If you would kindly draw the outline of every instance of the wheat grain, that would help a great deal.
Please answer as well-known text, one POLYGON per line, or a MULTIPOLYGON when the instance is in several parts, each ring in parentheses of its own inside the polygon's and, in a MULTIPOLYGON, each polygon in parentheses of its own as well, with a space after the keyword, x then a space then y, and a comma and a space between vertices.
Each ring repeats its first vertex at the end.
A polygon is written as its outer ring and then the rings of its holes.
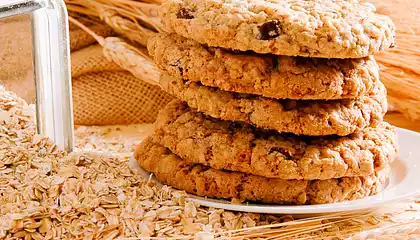
POLYGON ((101 19, 105 21, 114 31, 120 34, 131 41, 136 42, 146 47, 148 39, 156 34, 156 31, 151 30, 134 23, 118 15, 115 11, 103 9, 99 11, 101 19))
POLYGON ((109 37, 105 39, 103 44, 104 50, 104 55, 111 61, 113 61, 123 68, 131 72, 135 76, 140 79, 148 83, 155 85, 159 85, 160 72, 158 69, 148 57, 137 48, 133 47, 120 38, 113 37, 109 37))
POLYGON ((148 28, 153 31, 162 31, 163 28, 158 17, 158 11, 159 3, 155 1, 146 2, 132 1, 119 0, 112 4, 106 0, 93 0, 89 1, 77 0, 66 0, 66 4, 69 11, 72 12, 72 11, 89 15, 91 15, 102 18, 102 12, 107 11, 112 11, 117 12, 119 16, 123 18, 128 20, 137 25, 138 28, 148 28))
POLYGON ((103 48, 104 54, 108 59, 110 61, 114 61, 116 64, 130 72, 135 76, 143 81, 144 81, 153 85, 159 85, 158 81, 159 79, 160 73, 158 69, 149 58, 148 55, 142 52, 138 49, 128 44, 123 40, 117 37, 110 37, 104 38, 98 35, 75 19, 69 16, 70 21, 83 29, 91 34, 98 42, 103 48))
POLYGON ((347 239, 348 240, 353 239, 357 240, 374 239, 388 239, 392 240, 415 239, 420 239, 420 220, 413 220, 413 221, 405 223, 391 224, 384 227, 376 228, 371 230, 358 233, 347 239))

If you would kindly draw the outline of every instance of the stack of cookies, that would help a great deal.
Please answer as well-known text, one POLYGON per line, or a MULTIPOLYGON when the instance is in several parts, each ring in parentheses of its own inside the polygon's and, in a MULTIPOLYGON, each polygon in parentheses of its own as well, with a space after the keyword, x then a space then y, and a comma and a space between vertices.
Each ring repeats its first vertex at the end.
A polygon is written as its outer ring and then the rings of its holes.
POLYGON ((319 204, 358 199, 377 193, 388 176, 391 163, 396 156, 396 138, 393 128, 382 119, 387 110, 386 89, 379 80, 378 69, 373 54, 393 46, 395 27, 388 17, 377 14, 371 4, 354 0, 170 0, 162 6, 162 18, 168 33, 162 33, 149 40, 148 51, 162 71, 160 82, 164 90, 177 98, 161 111, 155 123, 155 132, 137 147, 134 157, 142 168, 153 173, 159 181, 194 194, 208 197, 283 204, 319 204))

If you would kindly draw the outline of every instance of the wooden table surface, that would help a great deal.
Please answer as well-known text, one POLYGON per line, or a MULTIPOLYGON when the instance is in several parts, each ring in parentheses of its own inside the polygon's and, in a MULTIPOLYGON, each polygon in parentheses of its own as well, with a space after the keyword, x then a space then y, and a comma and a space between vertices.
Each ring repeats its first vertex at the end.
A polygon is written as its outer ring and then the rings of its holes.
POLYGON ((395 113, 391 112, 386 115, 385 120, 394 125, 398 127, 409 129, 418 132, 420 132, 420 120, 412 120, 399 113, 395 113))

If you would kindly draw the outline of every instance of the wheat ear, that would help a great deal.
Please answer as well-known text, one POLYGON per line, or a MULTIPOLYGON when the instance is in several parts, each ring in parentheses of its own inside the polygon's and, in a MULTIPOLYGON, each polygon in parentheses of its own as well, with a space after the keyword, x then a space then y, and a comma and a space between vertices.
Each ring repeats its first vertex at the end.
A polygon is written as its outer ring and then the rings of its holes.
POLYGON ((159 80, 160 73, 158 69, 149 58, 148 55, 142 52, 136 48, 132 46, 127 43, 122 39, 117 37, 110 37, 104 38, 99 36, 74 18, 70 17, 69 18, 70 21, 84 30, 93 36, 103 48, 104 54, 109 61, 114 61, 116 64, 130 72, 139 79, 151 84, 155 85, 159 85, 158 78, 159 80))

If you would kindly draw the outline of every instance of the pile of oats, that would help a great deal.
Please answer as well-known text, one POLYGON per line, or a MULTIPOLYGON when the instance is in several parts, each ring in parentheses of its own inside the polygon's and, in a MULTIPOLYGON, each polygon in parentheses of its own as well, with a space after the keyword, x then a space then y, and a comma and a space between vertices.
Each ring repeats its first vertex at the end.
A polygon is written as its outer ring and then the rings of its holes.
MULTIPOLYGON (((295 220, 290 216, 279 216, 244 213, 235 213, 218 209, 205 208, 188 201, 185 193, 165 186, 161 187, 148 179, 144 179, 127 165, 128 160, 133 150, 133 145, 139 142, 147 133, 134 138, 109 137, 111 131, 118 133, 118 129, 102 129, 90 127, 79 127, 76 131, 77 153, 68 154, 60 150, 47 139, 35 134, 34 108, 13 94, 0 88, 0 239, 7 239, 119 239, 149 237, 213 239, 219 237, 229 238, 272 237, 280 237, 287 239, 336 237, 340 239, 347 237, 352 233, 388 226, 383 222, 393 222, 389 214, 380 216, 370 213, 364 213, 342 216, 328 216, 299 220, 295 220)), ((366 237, 372 235, 367 231, 366 237)))
POLYGON ((247 214, 235 214, 214 209, 200 209, 195 204, 185 201, 185 193, 165 187, 158 188, 154 183, 142 178, 127 166, 128 157, 132 147, 124 143, 100 140, 97 131, 81 127, 76 131, 78 151, 69 155, 59 149, 47 139, 35 134, 34 109, 11 93, 0 88, 0 238, 50 239, 57 238, 114 239, 119 236, 132 237, 165 236, 169 237, 182 236, 195 236, 199 231, 201 236, 205 237, 207 233, 223 231, 226 226, 251 227, 256 225, 257 215, 247 214), (106 149, 100 152, 94 149, 106 149))

